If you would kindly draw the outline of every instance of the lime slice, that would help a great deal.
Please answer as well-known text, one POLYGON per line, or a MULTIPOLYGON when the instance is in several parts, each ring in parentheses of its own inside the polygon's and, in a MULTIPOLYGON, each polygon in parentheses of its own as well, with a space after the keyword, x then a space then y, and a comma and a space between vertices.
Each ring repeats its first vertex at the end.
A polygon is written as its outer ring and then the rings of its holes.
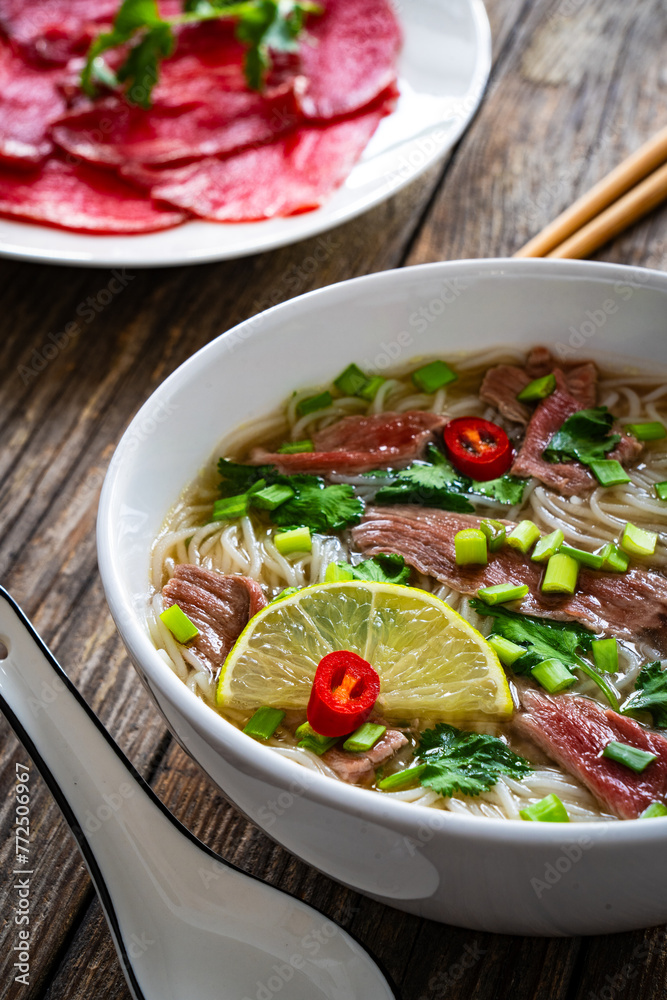
POLYGON ((264 705, 286 709, 306 709, 317 665, 325 655, 335 650, 351 650, 370 662, 381 678, 381 690, 377 709, 393 717, 427 716, 436 719, 506 718, 514 708, 505 675, 495 652, 482 635, 442 600, 425 591, 392 584, 355 581, 312 586, 267 606, 249 622, 228 657, 218 680, 217 701, 219 708, 252 709, 264 705))

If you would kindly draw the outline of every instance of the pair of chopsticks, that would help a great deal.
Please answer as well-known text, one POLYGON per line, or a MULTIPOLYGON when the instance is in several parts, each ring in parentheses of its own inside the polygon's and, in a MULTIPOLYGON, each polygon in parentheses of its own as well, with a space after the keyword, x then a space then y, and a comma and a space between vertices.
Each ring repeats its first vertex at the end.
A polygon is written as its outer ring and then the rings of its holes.
POLYGON ((640 219, 667 198, 667 127, 665 127, 594 186, 516 253, 514 257, 584 258, 640 219))

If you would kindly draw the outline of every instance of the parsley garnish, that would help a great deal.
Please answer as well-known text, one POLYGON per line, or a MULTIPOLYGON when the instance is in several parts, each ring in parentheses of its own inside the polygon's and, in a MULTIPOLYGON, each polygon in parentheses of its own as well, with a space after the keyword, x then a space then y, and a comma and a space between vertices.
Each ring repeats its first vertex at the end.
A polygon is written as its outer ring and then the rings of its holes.
POLYGON ((662 669, 660 661, 655 661, 642 667, 636 679, 636 690, 625 702, 622 709, 623 713, 638 711, 647 711, 651 713, 654 726, 658 728, 667 728, 667 670, 662 669))
POLYGON ((344 562, 335 564, 342 568, 352 571, 353 579, 358 580, 405 585, 410 577, 411 569, 406 565, 403 557, 395 553, 388 553, 375 556, 361 562, 354 566, 344 562))
POLYGON ((555 658, 566 666, 578 668, 598 685, 613 708, 618 711, 619 703, 614 690, 596 668, 581 658, 577 651, 589 652, 593 634, 577 622, 559 622, 529 616, 498 606, 491 606, 478 599, 471 599, 471 606, 480 614, 494 618, 494 632, 519 645, 525 646, 527 652, 513 663, 512 669, 515 673, 529 674, 532 668, 546 659, 555 658))
POLYGON ((306 526, 313 532, 322 533, 337 531, 357 522, 363 513, 363 503, 355 496, 353 488, 348 484, 324 485, 324 481, 318 477, 298 476, 300 477, 284 477, 285 483, 294 489, 296 495, 271 513, 271 518, 276 525, 287 528, 306 526), (298 478, 303 481, 297 484, 293 481, 298 478), (308 478, 312 482, 302 482, 308 478))
POLYGON ((160 63, 173 52, 175 45, 174 27, 223 18, 236 20, 236 36, 246 47, 244 71, 249 87, 260 91, 271 66, 271 51, 296 51, 307 13, 321 13, 322 8, 311 0, 186 0, 183 14, 166 20, 160 16, 156 0, 124 0, 117 13, 110 31, 101 33, 91 43, 80 79, 82 89, 91 97, 96 97, 97 81, 111 87, 121 86, 128 100, 144 108, 150 108, 152 91, 158 80, 160 63), (105 51, 129 44, 128 54, 115 75, 102 57, 105 51))
MULTIPOLYGON (((507 474, 497 479, 485 482, 475 481, 459 473, 442 453, 434 445, 429 445, 427 452, 427 462, 418 462, 394 474, 392 484, 380 487, 374 500, 379 503, 413 503, 458 512, 474 512, 474 507, 466 495, 481 495, 489 497, 501 503, 513 505, 521 501, 527 480, 507 474)), ((371 478, 384 479, 388 474, 385 469, 366 474, 371 478)))
POLYGON ((567 418, 561 427, 552 437, 543 454, 549 462, 563 462, 575 459, 586 465, 601 459, 620 441, 620 434, 610 434, 614 419, 607 407, 602 406, 596 408, 580 410, 567 418))
POLYGON ((341 530, 359 521, 364 509, 363 502, 356 496, 352 487, 346 483, 327 486, 322 478, 306 474, 283 475, 273 466, 253 466, 236 463, 226 459, 219 459, 218 470, 221 476, 220 493, 223 498, 249 493, 252 504, 252 488, 261 480, 268 486, 276 484, 287 485, 293 490, 295 495, 268 514, 275 525, 286 528, 306 526, 313 532, 324 533, 341 530))
POLYGON ((475 796, 492 788, 503 774, 520 780, 533 770, 526 760, 515 753, 499 738, 484 734, 463 731, 443 723, 422 733, 416 756, 425 766, 419 777, 420 783, 447 797, 459 792, 465 795, 475 796))

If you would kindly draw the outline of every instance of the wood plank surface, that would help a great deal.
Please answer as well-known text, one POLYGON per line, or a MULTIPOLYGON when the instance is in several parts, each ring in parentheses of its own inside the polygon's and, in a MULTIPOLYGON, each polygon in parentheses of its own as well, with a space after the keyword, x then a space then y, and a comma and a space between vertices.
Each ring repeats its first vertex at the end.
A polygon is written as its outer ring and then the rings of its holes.
MULTIPOLYGON (((235 262, 161 270, 108 272, 0 261, 0 581, 23 606, 85 696, 133 762, 182 821, 223 856, 312 904, 354 932, 388 968, 406 1000, 510 1000, 643 1000, 667 998, 667 948, 664 929, 583 940, 524 939, 480 934, 420 920, 347 891, 284 852, 230 807, 172 740, 137 680, 108 614, 96 566, 94 526, 99 489, 113 449, 127 423, 156 386, 195 350, 238 321, 304 291, 371 271, 434 260, 510 254, 667 120, 667 17, 663 0, 487 0, 494 38, 494 67, 485 103, 448 163, 430 171, 383 206, 337 230, 289 248, 235 262)), ((0 767, 0 999, 129 998, 108 933, 73 840, 35 770, 31 768, 31 847, 35 861, 30 985, 13 982, 13 790, 16 761, 28 760, 2 719, 0 767)), ((666 269, 666 209, 662 209, 599 252, 600 259, 666 269)))

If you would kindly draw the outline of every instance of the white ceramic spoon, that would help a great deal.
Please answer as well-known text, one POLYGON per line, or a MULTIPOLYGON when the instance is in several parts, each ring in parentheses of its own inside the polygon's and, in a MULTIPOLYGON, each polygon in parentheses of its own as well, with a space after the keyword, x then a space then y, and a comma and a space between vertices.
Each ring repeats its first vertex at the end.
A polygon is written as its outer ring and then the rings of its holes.
POLYGON ((198 842, 170 813, 138 775, 79 694, 13 600, 0 587, 0 691, 0 706, 50 789, 75 836, 103 907, 134 1000, 271 1000, 276 996, 286 1000, 391 1000, 396 996, 371 957, 352 937, 313 908, 229 865, 198 842))

